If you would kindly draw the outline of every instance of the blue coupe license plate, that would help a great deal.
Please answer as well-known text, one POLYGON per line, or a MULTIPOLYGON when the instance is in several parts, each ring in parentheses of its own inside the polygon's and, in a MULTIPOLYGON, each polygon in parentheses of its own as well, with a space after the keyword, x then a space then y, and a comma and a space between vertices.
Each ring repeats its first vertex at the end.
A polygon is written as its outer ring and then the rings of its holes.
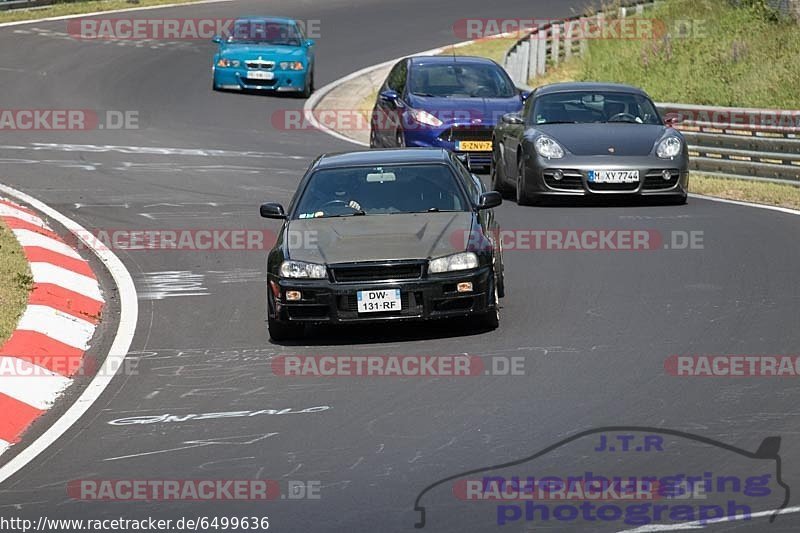
POLYGON ((595 171, 593 170, 588 172, 588 181, 594 183, 638 183, 640 179, 638 170, 607 170, 595 171))

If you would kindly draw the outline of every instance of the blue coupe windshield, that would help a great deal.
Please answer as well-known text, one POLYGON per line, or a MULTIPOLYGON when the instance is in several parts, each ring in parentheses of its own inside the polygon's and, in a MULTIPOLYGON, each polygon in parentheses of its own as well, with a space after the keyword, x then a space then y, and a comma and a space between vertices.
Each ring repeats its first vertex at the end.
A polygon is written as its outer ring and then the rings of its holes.
POLYGON ((235 22, 232 33, 228 39, 229 43, 267 44, 274 45, 301 46, 302 38, 296 25, 288 23, 265 20, 240 20, 235 22))
POLYGON ((312 175, 297 204, 294 218, 320 218, 336 216, 348 216, 449 211, 467 211, 469 206, 450 168, 442 164, 410 164, 369 167, 359 167, 319 170, 312 175))
POLYGON ((444 64, 438 63, 412 65, 410 79, 410 93, 420 96, 443 97, 502 98, 509 98, 517 95, 517 90, 508 76, 499 66, 490 63, 468 64, 454 63, 444 64))

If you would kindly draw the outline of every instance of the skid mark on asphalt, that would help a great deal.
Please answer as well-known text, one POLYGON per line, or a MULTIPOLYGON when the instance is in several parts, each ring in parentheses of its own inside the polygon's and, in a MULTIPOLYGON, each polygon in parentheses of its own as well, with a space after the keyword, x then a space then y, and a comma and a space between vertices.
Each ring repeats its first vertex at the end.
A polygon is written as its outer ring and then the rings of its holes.
POLYGON ((212 294, 211 290, 206 286, 212 284, 259 283, 265 280, 265 274, 259 269, 236 269, 229 271, 208 271, 200 273, 182 270, 149 272, 143 274, 136 283, 143 288, 139 293, 139 300, 161 300, 173 297, 185 297, 208 296, 212 294))
POLYGON ((219 445, 228 447, 233 446, 247 446, 270 438, 279 435, 279 433, 272 432, 264 434, 235 436, 207 439, 183 441, 183 446, 165 449, 149 451, 103 459, 103 461, 112 461, 138 458, 141 457, 169 453, 204 447, 219 445))
POLYGON ((110 153, 149 155, 182 156, 213 157, 227 157, 236 158, 240 157, 300 160, 304 161, 310 159, 306 156, 297 156, 279 152, 237 151, 214 149, 181 148, 169 147, 151 147, 108 145, 80 144, 48 143, 31 143, 27 145, 0 145, 0 150, 58 151, 63 152, 110 153))

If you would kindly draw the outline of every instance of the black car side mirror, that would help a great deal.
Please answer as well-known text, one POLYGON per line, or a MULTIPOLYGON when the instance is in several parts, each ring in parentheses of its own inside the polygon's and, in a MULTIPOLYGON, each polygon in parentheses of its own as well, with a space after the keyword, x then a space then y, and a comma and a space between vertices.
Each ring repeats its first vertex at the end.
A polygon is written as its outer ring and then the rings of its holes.
POLYGON ((472 172, 470 155, 467 153, 458 153, 456 154, 455 154, 457 159, 470 171, 472 172))
POLYGON ((485 209, 491 209, 500 206, 502 203, 502 196, 500 192, 494 191, 490 191, 482 194, 481 193, 478 209, 482 210, 485 209))
POLYGON ((277 203, 265 203, 260 206, 260 213, 261 217, 265 218, 276 219, 285 219, 286 215, 284 209, 282 205, 277 203))
POLYGON ((504 123, 511 124, 523 124, 524 122, 520 114, 515 112, 511 112, 513 113, 508 113, 503 115, 501 119, 504 123))

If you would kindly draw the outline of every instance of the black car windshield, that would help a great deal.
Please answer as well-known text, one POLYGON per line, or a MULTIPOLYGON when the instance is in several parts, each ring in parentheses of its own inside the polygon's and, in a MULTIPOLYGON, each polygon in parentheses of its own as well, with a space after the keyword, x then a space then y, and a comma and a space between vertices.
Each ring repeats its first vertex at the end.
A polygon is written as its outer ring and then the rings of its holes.
POLYGON ((228 38, 228 43, 246 44, 262 44, 296 46, 301 46, 301 36, 296 25, 288 23, 265 20, 239 20, 234 23, 232 32, 228 38))
POLYGON ((517 93, 516 88, 505 72, 498 66, 494 64, 460 64, 456 62, 444 64, 421 64, 412 66, 409 83, 410 93, 421 96, 444 97, 505 98, 514 97, 517 93))
POLYGON ((465 211, 470 208, 450 168, 443 164, 409 164, 366 167, 339 168, 319 170, 312 175, 297 203, 294 219, 368 215, 388 215, 400 213, 412 213, 450 211, 465 211))
POLYGON ((591 91, 572 91, 543 95, 537 98, 532 111, 531 124, 536 125, 568 123, 607 123, 612 122, 638 124, 662 124, 659 114, 650 100, 639 93, 591 91))

